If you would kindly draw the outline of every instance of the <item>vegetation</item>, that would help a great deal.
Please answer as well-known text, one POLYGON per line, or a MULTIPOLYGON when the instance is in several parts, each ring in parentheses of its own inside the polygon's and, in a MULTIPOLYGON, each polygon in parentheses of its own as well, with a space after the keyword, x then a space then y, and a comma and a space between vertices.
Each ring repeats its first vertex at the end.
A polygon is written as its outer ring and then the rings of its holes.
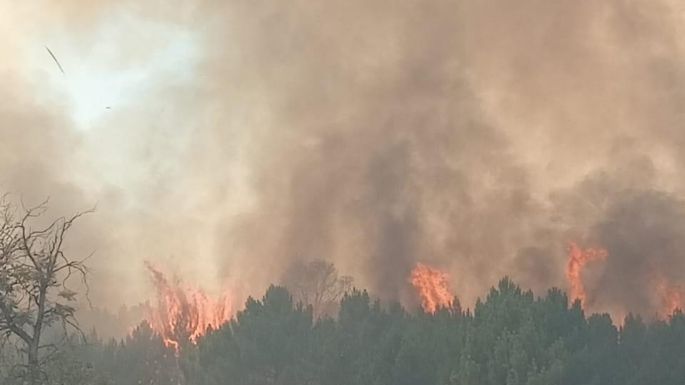
POLYGON ((284 287, 271 286, 260 300, 250 298, 233 320, 216 330, 210 330, 194 344, 187 340, 178 351, 168 348, 145 321, 122 340, 102 341, 94 331, 87 339, 58 326, 74 325, 74 299, 77 294, 65 285, 73 274, 85 279, 86 271, 81 261, 69 258, 61 251, 64 236, 76 218, 58 219, 41 228, 29 224, 44 212, 44 205, 19 212, 15 207, 4 204, 0 236, 0 384, 139 385, 217 385, 226 384, 249 385, 434 385, 639 385, 643 384, 682 385, 685 381, 685 315, 677 310, 667 320, 648 322, 630 314, 618 328, 607 314, 585 315, 578 301, 570 304, 565 292, 553 288, 540 298, 505 278, 471 309, 463 310, 456 299, 451 306, 429 314, 419 309, 408 311, 396 303, 382 303, 363 291, 349 288, 350 278, 337 276, 334 266, 318 261, 291 274, 293 283, 303 276, 314 277, 315 286, 294 285, 295 297, 284 287))
POLYGON ((685 315, 676 311, 668 320, 645 323, 639 317, 628 316, 618 329, 607 314, 596 314, 586 317, 578 302, 570 304, 562 291, 553 289, 540 299, 505 278, 471 311, 460 309, 458 305, 429 314, 419 311, 410 313, 397 304, 383 304, 373 300, 366 291, 352 290, 343 296, 336 317, 314 320, 311 307, 295 303, 286 288, 271 286, 261 300, 248 299, 245 307, 231 323, 209 333, 196 344, 186 344, 178 355, 165 347, 145 322, 123 341, 101 342, 94 335, 87 344, 76 345, 67 359, 73 372, 89 376, 92 384, 196 384, 200 385, 243 384, 399 385, 420 384, 484 385, 613 384, 682 384, 685 377, 685 315))
POLYGON ((83 284, 86 278, 86 268, 82 260, 72 258, 63 251, 65 236, 73 224, 83 213, 77 214, 69 218, 59 218, 46 223, 42 217, 46 210, 46 202, 32 208, 19 207, 1 196, 0 201, 0 332, 3 337, 17 345, 17 354, 23 360, 12 367, 13 376, 31 384, 42 384, 47 381, 45 369, 55 355, 61 354, 57 343, 45 341, 45 332, 52 326, 61 325, 65 332, 68 327, 79 330, 74 320, 76 292, 69 288, 70 279, 79 277, 83 284))

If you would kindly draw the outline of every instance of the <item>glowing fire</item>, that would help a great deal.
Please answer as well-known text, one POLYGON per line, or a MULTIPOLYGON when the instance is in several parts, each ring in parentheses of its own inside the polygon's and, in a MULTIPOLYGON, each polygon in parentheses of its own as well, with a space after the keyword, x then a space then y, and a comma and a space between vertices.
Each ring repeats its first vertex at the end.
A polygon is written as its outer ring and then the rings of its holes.
POLYGON ((423 310, 429 313, 434 313, 440 308, 446 308, 452 306, 453 297, 448 288, 448 278, 447 274, 423 264, 418 263, 411 273, 410 282, 417 290, 421 299, 423 310))
POLYGON ((666 281, 662 281, 658 286, 662 301, 661 308, 661 315, 666 316, 673 314, 677 310, 683 310, 685 303, 685 288, 681 285, 671 284, 666 281))
POLYGON ((152 275, 152 280, 157 292, 157 302, 156 307, 151 307, 149 322, 153 330, 161 336, 166 346, 174 349, 177 353, 184 342, 196 343, 198 338, 205 334, 209 328, 216 329, 230 320, 233 314, 230 298, 224 295, 215 300, 209 298, 202 289, 183 287, 180 281, 170 282, 164 274, 158 269, 146 262, 146 266, 152 275))
POLYGON ((568 261, 566 271, 566 276, 570 285, 570 295, 572 300, 579 299, 582 305, 586 302, 587 296, 582 278, 582 273, 585 266, 590 262, 604 260, 608 254, 606 250, 602 248, 590 248, 582 249, 575 243, 571 242, 569 246, 568 261))

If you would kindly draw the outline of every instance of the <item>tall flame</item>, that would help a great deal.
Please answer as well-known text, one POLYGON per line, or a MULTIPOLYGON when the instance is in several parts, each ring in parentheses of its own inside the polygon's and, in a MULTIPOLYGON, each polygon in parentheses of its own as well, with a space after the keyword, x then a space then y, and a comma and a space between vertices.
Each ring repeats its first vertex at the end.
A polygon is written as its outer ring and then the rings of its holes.
POLYGON ((569 244, 568 261, 566 271, 566 276, 569 281, 571 300, 579 299, 582 305, 586 302, 587 296, 582 278, 582 273, 586 265, 590 262, 603 260, 607 257, 608 253, 604 248, 591 248, 581 249, 576 243, 572 242, 569 244))
POLYGON ((166 346, 174 349, 178 353, 182 344, 187 342, 196 343, 199 337, 205 334, 210 327, 215 329, 228 322, 232 318, 233 310, 229 295, 223 295, 215 300, 209 298, 203 290, 198 288, 191 288, 182 286, 180 281, 170 282, 164 274, 146 261, 146 266, 152 275, 152 280, 156 290, 157 298, 156 308, 151 306, 149 322, 153 330, 161 336, 166 346))
POLYGON ((429 313, 434 313, 440 308, 452 307, 453 296, 449 291, 447 274, 423 264, 418 263, 411 273, 410 282, 416 288, 421 299, 423 310, 429 313))

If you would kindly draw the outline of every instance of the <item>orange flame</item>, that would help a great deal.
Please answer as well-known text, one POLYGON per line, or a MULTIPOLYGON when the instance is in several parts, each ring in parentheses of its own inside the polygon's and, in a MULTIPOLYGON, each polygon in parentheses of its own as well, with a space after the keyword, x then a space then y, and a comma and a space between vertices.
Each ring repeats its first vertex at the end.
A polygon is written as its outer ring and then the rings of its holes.
POLYGON ((421 299, 423 310, 429 313, 434 313, 440 308, 452 307, 453 296, 448 289, 448 278, 447 274, 423 264, 418 263, 411 273, 410 283, 416 288, 421 299))
POLYGON ((566 276, 570 285, 570 294, 572 300, 578 299, 582 304, 586 302, 587 296, 582 278, 582 272, 586 264, 590 262, 603 260, 608 256, 608 252, 602 248, 587 248, 583 250, 576 243, 572 242, 569 244, 568 261, 566 271, 566 276))
POLYGON ((661 315, 665 317, 673 314, 677 310, 683 310, 685 303, 685 288, 681 285, 668 283, 667 281, 662 281, 658 286, 662 301, 661 308, 661 315))
POLYGON ((224 295, 215 300, 210 299, 202 289, 183 287, 179 281, 171 283, 162 272, 146 261, 146 266, 152 275, 152 280, 157 292, 157 302, 156 307, 151 307, 149 322, 153 330, 161 336, 166 346, 173 349, 178 353, 183 343, 189 342, 194 343, 211 328, 215 329, 228 322, 232 318, 233 312, 230 296, 224 295))

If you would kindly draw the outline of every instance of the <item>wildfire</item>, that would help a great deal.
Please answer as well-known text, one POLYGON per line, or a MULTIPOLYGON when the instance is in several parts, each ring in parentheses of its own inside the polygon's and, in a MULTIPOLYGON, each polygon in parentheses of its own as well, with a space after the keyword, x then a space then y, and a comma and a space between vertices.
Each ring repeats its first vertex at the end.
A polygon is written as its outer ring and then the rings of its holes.
POLYGON ((156 290, 157 298, 156 307, 151 307, 149 322, 153 330, 161 336, 166 346, 174 349, 178 353, 182 343, 188 342, 196 343, 198 338, 205 334, 209 328, 217 328, 229 321, 232 317, 233 311, 229 295, 224 295, 215 300, 208 297, 202 289, 185 287, 177 280, 170 282, 164 274, 158 269, 146 262, 146 266, 152 275, 152 280, 156 290))
POLYGON ((581 249, 576 243, 572 242, 569 244, 568 261, 566 271, 566 276, 570 285, 571 300, 579 299, 581 304, 585 303, 587 296, 582 278, 582 272, 586 265, 591 262, 603 260, 607 257, 608 253, 604 248, 591 248, 581 249))
POLYGON ((685 303, 685 289, 683 286, 675 284, 671 284, 666 281, 662 281, 658 286, 662 301, 661 314, 665 316, 671 315, 676 310, 683 310, 685 303))
POLYGON ((439 308, 452 307, 453 296, 448 289, 448 278, 447 274, 423 264, 418 263, 411 273, 410 282, 417 290, 421 299, 423 310, 429 313, 435 313, 439 308))

